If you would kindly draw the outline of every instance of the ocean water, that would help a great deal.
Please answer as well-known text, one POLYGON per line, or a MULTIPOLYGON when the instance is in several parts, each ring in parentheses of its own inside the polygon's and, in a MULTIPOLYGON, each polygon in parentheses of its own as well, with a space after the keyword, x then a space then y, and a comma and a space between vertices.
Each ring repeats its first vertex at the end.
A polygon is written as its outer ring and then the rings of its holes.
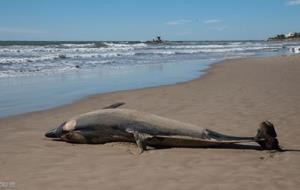
POLYGON ((95 41, 85 42, 44 42, 0 41, 0 117, 45 109, 72 102, 88 95, 108 92, 171 84, 191 80, 201 75, 213 63, 226 59, 259 56, 289 55, 294 53, 292 48, 300 46, 300 42, 277 42, 255 41, 202 41, 168 42, 161 44, 154 44, 143 42, 99 42, 95 41))

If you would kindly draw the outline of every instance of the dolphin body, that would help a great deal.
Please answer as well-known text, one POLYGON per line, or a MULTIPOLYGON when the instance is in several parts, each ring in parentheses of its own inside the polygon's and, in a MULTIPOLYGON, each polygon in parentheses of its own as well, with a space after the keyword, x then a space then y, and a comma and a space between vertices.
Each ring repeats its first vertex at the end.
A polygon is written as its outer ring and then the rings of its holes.
POLYGON ((220 133, 191 124, 186 123, 148 113, 127 109, 114 109, 124 104, 125 103, 116 103, 97 111, 89 112, 72 118, 58 127, 49 131, 45 135, 46 137, 60 139, 67 142, 74 143, 99 144, 111 142, 134 142, 137 144, 140 154, 145 150, 147 146, 158 147, 213 147, 231 144, 255 142, 261 145, 262 149, 266 149, 270 150, 275 149, 280 149, 275 130, 273 124, 268 121, 262 122, 255 137, 242 137, 225 135, 220 133))

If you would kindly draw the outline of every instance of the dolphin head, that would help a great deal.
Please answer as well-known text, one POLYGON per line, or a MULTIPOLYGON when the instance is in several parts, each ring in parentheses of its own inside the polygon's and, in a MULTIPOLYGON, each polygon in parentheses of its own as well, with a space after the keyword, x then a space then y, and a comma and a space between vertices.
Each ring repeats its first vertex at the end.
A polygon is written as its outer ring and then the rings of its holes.
POLYGON ((76 124, 76 120, 71 120, 67 122, 63 122, 59 127, 49 130, 45 135, 46 137, 51 138, 59 138, 63 135, 75 129, 76 124))
POLYGON ((45 135, 46 137, 51 138, 60 138, 62 136, 63 132, 63 128, 66 123, 65 121, 64 123, 62 123, 59 127, 49 130, 45 135))

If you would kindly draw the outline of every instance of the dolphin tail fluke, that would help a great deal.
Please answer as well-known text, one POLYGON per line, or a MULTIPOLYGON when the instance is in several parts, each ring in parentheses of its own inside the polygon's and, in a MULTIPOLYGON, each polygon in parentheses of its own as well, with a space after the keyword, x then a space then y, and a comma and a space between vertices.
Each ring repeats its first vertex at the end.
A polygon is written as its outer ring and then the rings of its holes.
POLYGON ((124 102, 119 102, 115 103, 101 109, 114 109, 119 107, 125 104, 124 102))
POLYGON ((277 134, 275 130, 274 126, 271 122, 267 121, 263 121, 265 122, 262 122, 257 132, 257 134, 255 137, 256 141, 263 149, 268 150, 280 150, 279 142, 277 138, 277 134))

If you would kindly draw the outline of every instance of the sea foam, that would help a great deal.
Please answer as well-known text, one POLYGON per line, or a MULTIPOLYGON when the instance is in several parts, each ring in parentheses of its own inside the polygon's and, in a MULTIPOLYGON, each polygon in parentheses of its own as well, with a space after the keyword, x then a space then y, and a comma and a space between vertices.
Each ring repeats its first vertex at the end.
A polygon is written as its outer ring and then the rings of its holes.
POLYGON ((67 72, 76 68, 82 70, 97 67, 101 69, 104 65, 113 65, 115 66, 152 64, 156 63, 181 62, 191 59, 214 59, 218 60, 230 57, 246 57, 259 55, 273 55, 290 54, 296 52, 289 50, 293 47, 298 47, 299 44, 295 43, 255 41, 239 41, 201 42, 195 41, 193 42, 168 42, 159 44, 155 44, 139 42, 54 42, 37 43, 33 42, 25 45, 0 45, 0 77, 7 77, 37 74, 54 74, 58 72, 67 72))

